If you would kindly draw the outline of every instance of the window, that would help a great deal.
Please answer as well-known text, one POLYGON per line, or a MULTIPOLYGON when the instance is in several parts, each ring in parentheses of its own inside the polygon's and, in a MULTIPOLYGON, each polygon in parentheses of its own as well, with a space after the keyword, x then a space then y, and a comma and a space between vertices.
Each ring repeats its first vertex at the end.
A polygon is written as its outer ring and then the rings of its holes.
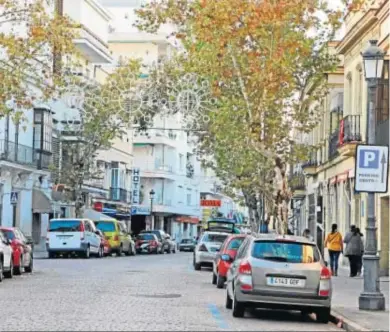
POLYGON ((381 123, 389 119, 389 110, 390 106, 389 99, 389 61, 387 60, 384 64, 382 78, 378 83, 377 96, 377 104, 376 102, 377 108, 376 117, 377 123, 381 123))
POLYGON ((91 225, 90 225, 88 221, 87 220, 84 224, 85 228, 85 231, 90 232, 92 231, 91 225))
POLYGON ((252 251, 252 257, 265 260, 280 262, 293 263, 314 263, 320 261, 320 255, 316 246, 303 243, 298 243, 279 241, 255 241, 252 251))
POLYGON ((191 193, 189 192, 187 192, 187 206, 191 206, 191 202, 192 204, 191 199, 191 193))
POLYGON ((15 239, 16 237, 14 232, 10 230, 2 230, 3 233, 7 239, 11 241, 15 239))
POLYGON ((239 249, 245 238, 234 238, 229 244, 227 249, 230 250, 235 250, 239 249))
POLYGON ((34 109, 34 122, 33 143, 33 147, 35 151, 35 156, 38 163, 38 168, 47 168, 51 164, 52 148, 53 147, 52 142, 53 131, 52 124, 52 115, 50 110, 44 109, 34 109))
POLYGON ((95 221, 95 226, 100 230, 103 232, 115 232, 115 226, 114 222, 105 222, 97 221, 96 223, 95 221))
POLYGON ((51 220, 49 226, 49 232, 79 232, 81 229, 80 224, 82 223, 78 220, 51 220))
POLYGON ((239 259, 243 258, 250 243, 250 241, 248 237, 247 239, 245 239, 237 252, 236 258, 239 259))
POLYGON ((118 188, 119 186, 119 170, 117 167, 116 169, 112 169, 111 172, 111 187, 114 188, 118 188))
POLYGON ((202 242, 207 242, 222 243, 227 239, 225 238, 229 235, 221 234, 205 234, 203 238, 202 237, 202 242))

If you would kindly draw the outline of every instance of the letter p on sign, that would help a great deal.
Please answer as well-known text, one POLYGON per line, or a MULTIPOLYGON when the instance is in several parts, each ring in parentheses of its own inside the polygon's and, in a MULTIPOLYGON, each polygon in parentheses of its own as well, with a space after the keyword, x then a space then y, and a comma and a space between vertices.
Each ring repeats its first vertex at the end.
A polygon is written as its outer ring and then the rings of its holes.
POLYGON ((360 150, 359 162, 360 160, 359 167, 361 168, 379 169, 379 151, 375 150, 365 150, 361 149, 363 150, 360 150))

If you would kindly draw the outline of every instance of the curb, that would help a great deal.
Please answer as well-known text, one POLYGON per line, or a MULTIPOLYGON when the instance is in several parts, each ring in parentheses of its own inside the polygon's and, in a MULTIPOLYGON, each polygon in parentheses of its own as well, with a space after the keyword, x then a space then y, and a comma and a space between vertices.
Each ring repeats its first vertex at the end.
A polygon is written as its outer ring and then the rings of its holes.
POLYGON ((356 331, 363 332, 369 332, 374 331, 366 328, 365 328, 343 316, 337 312, 333 310, 331 312, 331 322, 338 326, 337 327, 341 328, 346 331, 351 332, 358 332, 356 331))

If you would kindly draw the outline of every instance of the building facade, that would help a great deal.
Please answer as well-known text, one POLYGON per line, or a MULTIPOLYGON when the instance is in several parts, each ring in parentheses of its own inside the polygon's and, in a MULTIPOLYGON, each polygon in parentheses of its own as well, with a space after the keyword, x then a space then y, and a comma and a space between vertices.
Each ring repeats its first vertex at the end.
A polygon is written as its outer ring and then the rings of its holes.
MULTIPOLYGON (((348 13, 345 19, 345 35, 341 40, 330 45, 340 56, 343 67, 327 76, 331 88, 328 96, 322 101, 323 117, 320 123, 309 136, 307 143, 320 148, 301 167, 302 171, 295 172, 295 189, 293 206, 293 213, 297 219, 299 233, 304 228, 309 228, 317 239, 318 244, 322 247, 325 234, 331 230, 331 224, 336 223, 343 234, 349 231, 351 225, 356 225, 364 234, 367 220, 366 207, 366 194, 354 192, 354 188, 356 144, 366 143, 367 113, 367 85, 364 78, 362 52, 369 46, 369 40, 378 40, 378 44, 386 53, 382 78, 379 82, 376 94, 376 144, 389 145, 389 36, 390 30, 389 1, 367 1, 360 7, 348 13)), ((376 217, 378 228, 378 247, 381 259, 380 263, 381 273, 388 275, 389 231, 389 191, 385 194, 376 195, 376 217)), ((347 264, 346 258, 342 263, 347 264)))

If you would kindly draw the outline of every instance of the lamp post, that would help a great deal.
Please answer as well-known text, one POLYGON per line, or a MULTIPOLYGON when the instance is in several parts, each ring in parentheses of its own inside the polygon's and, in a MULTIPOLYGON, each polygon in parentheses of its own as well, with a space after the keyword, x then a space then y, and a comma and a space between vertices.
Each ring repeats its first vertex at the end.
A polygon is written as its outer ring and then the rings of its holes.
MULTIPOLYGON (((379 273, 379 256, 377 250, 377 242, 375 208, 375 193, 368 193, 367 198, 367 216, 366 239, 365 250, 363 258, 364 270, 364 288, 359 297, 359 309, 368 310, 385 310, 385 300, 384 295, 380 292, 379 273)), ((367 83, 368 89, 367 127, 366 140, 367 144, 375 145, 376 137, 375 129, 376 123, 376 112, 375 108, 377 84, 382 75, 384 60, 384 52, 377 45, 377 40, 371 40, 370 45, 362 54, 364 66, 365 79, 367 83)))
POLYGON ((153 189, 151 189, 150 193, 149 191, 150 199, 150 210, 151 226, 152 231, 154 228, 154 223, 153 208, 153 204, 155 193, 153 189))

